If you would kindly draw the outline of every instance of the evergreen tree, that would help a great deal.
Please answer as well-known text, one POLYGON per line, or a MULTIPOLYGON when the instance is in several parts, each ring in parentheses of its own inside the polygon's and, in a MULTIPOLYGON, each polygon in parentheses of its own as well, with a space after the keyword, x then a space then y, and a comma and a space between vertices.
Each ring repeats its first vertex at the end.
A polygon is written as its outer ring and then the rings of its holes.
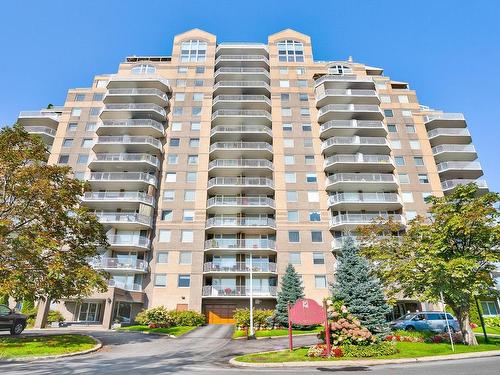
POLYGON ((293 265, 289 264, 281 281, 281 289, 277 297, 277 301, 275 313, 275 320, 278 325, 284 327, 288 327, 288 303, 294 304, 299 299, 304 297, 303 288, 301 280, 293 265))
POLYGON ((358 250, 352 238, 348 237, 344 243, 339 258, 335 283, 333 286, 333 298, 336 300, 342 300, 350 312, 359 319, 362 325, 367 328, 373 333, 379 333, 387 331, 388 327, 386 320, 386 315, 392 310, 385 301, 385 297, 378 279, 371 274, 369 265, 367 260, 358 254, 358 250))

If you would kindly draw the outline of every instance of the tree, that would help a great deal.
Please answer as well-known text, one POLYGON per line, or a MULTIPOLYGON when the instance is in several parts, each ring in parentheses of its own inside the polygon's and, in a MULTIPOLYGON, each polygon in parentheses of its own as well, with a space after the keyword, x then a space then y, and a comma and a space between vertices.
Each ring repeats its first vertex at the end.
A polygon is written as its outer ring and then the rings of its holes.
POLYGON ((102 226, 94 215, 79 205, 81 196, 87 187, 85 183, 70 177, 70 168, 45 163, 47 152, 41 138, 30 135, 19 125, 3 128, 0 132, 0 295, 8 294, 18 300, 47 298, 54 300, 65 298, 86 296, 96 290, 106 291, 106 273, 94 270, 88 263, 88 259, 97 255, 98 248, 107 246, 106 236, 102 226))
POLYGON ((292 264, 288 264, 284 275, 281 281, 281 289, 277 297, 277 301, 275 313, 275 319, 277 324, 282 327, 288 327, 288 303, 293 304, 299 299, 304 297, 302 282, 298 274, 292 264))
POLYGON ((465 342, 470 345, 477 345, 477 341, 470 327, 470 313, 475 297, 494 293, 494 283, 490 275, 495 263, 500 261, 499 245, 500 241, 499 210, 495 207, 499 200, 498 193, 489 193, 479 196, 476 184, 470 184, 457 187, 452 193, 443 197, 428 197, 430 218, 426 220, 420 216, 410 222, 406 232, 399 237, 388 235, 398 232, 399 228, 392 222, 379 222, 361 229, 363 246, 362 253, 377 264, 377 272, 392 296, 401 293, 407 297, 419 298, 434 302, 439 301, 442 293, 445 302, 453 311, 459 323, 465 342))
POLYGON ((389 329, 386 320, 386 315, 392 310, 387 303, 379 281, 371 272, 370 266, 367 260, 358 254, 358 250, 354 242, 353 238, 349 236, 346 239, 342 247, 341 253, 338 259, 339 263, 337 269, 335 282, 333 286, 332 293, 333 299, 342 301, 352 314, 360 320, 361 324, 373 333, 384 333, 389 329))

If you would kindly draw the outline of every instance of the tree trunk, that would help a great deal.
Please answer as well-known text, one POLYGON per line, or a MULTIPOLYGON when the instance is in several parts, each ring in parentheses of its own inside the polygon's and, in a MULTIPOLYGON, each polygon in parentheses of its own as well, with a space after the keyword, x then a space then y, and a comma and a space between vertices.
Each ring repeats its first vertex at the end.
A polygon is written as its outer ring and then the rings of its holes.
POLYGON ((470 319, 469 309, 459 308, 457 309, 453 309, 455 313, 463 336, 464 342, 467 345, 478 345, 477 340, 470 326, 470 322, 469 317, 470 319))

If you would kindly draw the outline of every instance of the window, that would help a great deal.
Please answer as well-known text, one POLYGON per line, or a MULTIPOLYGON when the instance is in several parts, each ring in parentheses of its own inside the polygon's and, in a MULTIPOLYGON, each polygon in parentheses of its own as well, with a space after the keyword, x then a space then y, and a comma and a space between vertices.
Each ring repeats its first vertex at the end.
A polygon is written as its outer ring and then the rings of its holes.
POLYGON ((191 123, 190 127, 191 131, 199 131, 201 127, 201 124, 198 122, 191 122, 191 123))
POLYGON ((175 191, 173 190, 165 190, 163 194, 163 197, 165 201, 173 201, 175 198, 175 191))
POLYGON ((87 164, 88 159, 88 155, 86 154, 79 154, 77 160, 77 164, 87 164))
POLYGON ((410 182, 410 180, 408 174, 404 173, 399 173, 398 178, 399 176, 399 182, 402 184, 409 184, 410 182))
POLYGON ((63 140, 62 148, 63 147, 71 147, 73 144, 73 139, 67 138, 63 140))
POLYGON ((77 130, 77 123, 68 123, 67 130, 67 131, 71 131, 72 132, 77 130))
POLYGON ((297 80, 297 87, 301 87, 302 88, 307 87, 307 80, 297 80))
POLYGON ((286 88, 290 87, 289 80, 280 80, 279 83, 279 87, 286 88))
POLYGON ((199 147, 199 138, 193 138, 189 139, 189 146, 194 148, 199 147))
POLYGON ((417 215, 416 211, 406 211, 406 215, 405 215, 407 220, 409 221, 415 219, 417 215))
POLYGON ((329 67, 328 72, 330 74, 338 74, 342 75, 343 74, 347 74, 352 73, 352 69, 350 67, 342 65, 333 65, 329 67))
POLYGON ((183 108, 181 107, 177 107, 173 108, 173 115, 177 116, 181 116, 183 113, 183 108))
POLYGON ((481 301, 481 305, 482 309, 484 315, 491 316, 493 316, 498 315, 498 311, 495 301, 481 301))
POLYGON ((181 242, 184 243, 192 243, 194 238, 194 236, 193 231, 187 230, 182 230, 181 233, 181 242))
POLYGON ((307 192, 308 196, 308 202, 319 202, 319 192, 317 191, 309 191, 307 192))
POLYGON ((159 232, 159 242, 165 242, 167 243, 171 241, 171 232, 170 230, 160 229, 159 232))
POLYGON ((288 236, 289 242, 293 243, 297 243, 300 242, 300 236, 298 231, 288 231, 288 236))
POLYGON ((405 125, 406 131, 408 133, 415 133, 415 129, 414 125, 410 124, 406 124, 408 125, 405 125))
POLYGON ((296 173, 292 172, 285 172, 285 182, 288 183, 296 183, 296 173))
POLYGON ((397 131, 397 126, 394 124, 388 124, 387 127, 389 132, 394 133, 398 132, 397 131))
POLYGON ((385 83, 383 82, 377 82, 376 84, 376 88, 380 90, 385 90, 387 88, 385 83))
POLYGON ((305 68, 303 67, 300 67, 296 68, 296 73, 297 75, 301 75, 305 74, 305 68))
POLYGON ((292 210, 287 212, 287 218, 289 222, 298 222, 299 220, 299 214, 297 210, 292 210))
POLYGON ((186 177, 186 182, 196 182, 197 180, 197 172, 187 172, 186 177))
POLYGON ((322 233, 321 231, 311 231, 311 241, 314 242, 323 242, 322 233))
POLYGON ((192 262, 192 252, 188 251, 181 251, 179 254, 179 264, 191 264, 192 262))
POLYGON ((157 259, 156 257, 157 263, 162 264, 168 263, 168 252, 161 251, 163 252, 157 252, 157 259))
POLYGON ((204 80, 200 80, 198 79, 194 81, 194 86, 198 87, 202 87, 204 84, 204 80))
POLYGON ((403 192, 402 194, 403 202, 407 203, 411 203, 414 202, 413 194, 410 192, 403 192))
POLYGON ((313 165, 315 164, 315 160, 314 155, 305 155, 305 164, 308 165, 313 165))
POLYGON ((195 68, 195 73, 198 74, 203 74, 205 71, 205 67, 201 66, 195 68))
POLYGON ((312 147, 313 145, 312 138, 304 138, 303 143, 305 148, 306 147, 312 147))
POLYGON ((85 99, 85 94, 84 94, 79 93, 75 95, 75 97, 74 101, 84 101, 85 99))
POLYGON ((380 99, 382 103, 391 103, 391 99, 389 95, 380 95, 380 99))
POLYGON ((182 129, 182 123, 178 122, 172 122, 171 125, 171 130, 174 131, 181 131, 182 129))
POLYGON ((280 74, 288 74, 288 68, 286 67, 280 67, 279 70, 280 74))
POLYGON ((316 265, 321 265, 325 264, 325 262, 324 253, 320 252, 313 252, 313 264, 316 265))
POLYGON ((411 110, 402 110, 402 112, 401 112, 403 117, 411 117, 412 115, 412 114, 411 110))
POLYGON ((61 154, 59 157, 58 162, 60 164, 67 164, 69 161, 69 155, 65 154, 61 154))
POLYGON ((283 142, 285 148, 293 148, 294 146, 294 140, 292 139, 284 139, 283 142))
POLYGON ((399 103, 409 103, 409 101, 408 96, 404 95, 398 95, 398 99, 399 103))
POLYGON ((308 95, 305 93, 300 93, 298 94, 299 98, 299 101, 308 101, 308 95))
POLYGON ((308 132, 312 130, 311 124, 302 124, 302 129, 303 131, 308 132))
POLYGON ((161 215, 161 220, 166 221, 172 221, 173 217, 173 211, 171 210, 162 210, 161 215))
POLYGON ((189 275, 179 275, 179 280, 177 286, 180 288, 189 288, 189 287, 191 284, 191 276, 189 275))
POLYGON ((188 155, 188 165, 197 165, 198 163, 198 155, 188 155))
POLYGON ((410 148, 415 150, 420 149, 420 142, 417 140, 410 140, 409 143, 410 144, 410 148))
POLYGON ((94 122, 88 122, 85 127, 85 131, 90 131, 88 132, 93 131, 91 132, 95 131, 96 127, 96 123, 94 122))
POLYGON ((304 48, 303 43, 298 41, 292 40, 284 40, 277 43, 279 61, 288 62, 304 62, 304 48))
POLYGON ((401 149, 402 145, 401 147, 401 141, 399 140, 391 140, 390 142, 392 146, 393 149, 401 149))
POLYGON ((169 146, 174 147, 178 147, 180 143, 180 139, 178 138, 170 138, 169 145, 169 146))
POLYGON ((284 158, 285 165, 294 165, 295 163, 295 157, 292 155, 285 155, 284 158))
POLYGON ((319 222, 321 219, 320 212, 318 211, 310 211, 309 214, 309 221, 314 222, 319 222))
POLYGON ((143 64, 136 66, 131 69, 131 73, 134 74, 152 74, 156 72, 156 70, 155 66, 147 64, 143 64))
POLYGON ((185 190, 184 195, 184 201, 189 202, 195 201, 196 196, 196 192, 193 190, 185 190))
POLYGON ((281 93, 280 97, 281 99, 281 101, 289 101, 290 97, 290 94, 286 93, 281 93))
POLYGON ((81 115, 81 111, 83 111, 79 108, 73 108, 71 112, 71 116, 76 117, 82 116, 81 115))
POLYGON ((386 109, 385 111, 384 109, 384 113, 385 117, 393 117, 393 111, 391 110, 386 109))
POLYGON ((418 174, 418 177, 419 183, 423 184, 425 183, 429 183, 428 175, 426 174, 418 174))
POLYGON ((172 165, 178 164, 178 159, 179 159, 177 154, 169 154, 167 157, 167 164, 172 165))
POLYGON ((186 80, 181 79, 177 79, 179 80, 176 80, 176 86, 179 87, 186 87, 186 80))
POLYGON ((178 67, 178 73, 182 74, 186 74, 188 72, 188 68, 186 67, 178 67))
POLYGON ((300 115, 303 116, 309 116, 310 112, 309 113, 309 108, 300 108, 300 115))
POLYGON ((292 131, 293 129, 292 124, 288 123, 286 123, 282 125, 283 127, 283 131, 292 131))
POLYGON ((165 175, 165 181, 168 182, 176 182, 176 176, 177 176, 175 172, 167 172, 165 175))
POLYGON ((396 165, 400 166, 404 166, 405 164, 405 160, 403 156, 395 156, 395 161, 396 165))
POLYGON ((301 264, 301 260, 300 253, 298 252, 290 252, 289 255, 289 263, 294 265, 301 264))
POLYGON ((90 109, 90 116, 98 116, 100 112, 101 108, 99 107, 93 107, 91 108, 90 109))
POLYGON ((194 210, 184 210, 183 213, 183 221, 186 222, 193 222, 195 218, 195 214, 194 210))
POLYGON ((284 116, 291 116, 292 114, 291 108, 287 108, 289 107, 285 108, 282 108, 281 111, 281 115, 284 116))
POLYGON ((424 166, 424 164, 423 157, 421 156, 415 156, 413 157, 415 165, 418 166, 424 166))
POLYGON ((193 93, 193 101, 202 101, 204 97, 204 94, 202 93, 193 93))
POLYGON ((103 97, 103 94, 101 93, 94 93, 93 96, 92 100, 95 101, 102 101, 103 97))
POLYGON ((181 62, 200 62, 205 61, 206 57, 207 42, 202 41, 198 40, 190 40, 182 42, 181 47, 181 62))
POLYGON ((93 143, 93 140, 90 138, 84 138, 81 143, 81 147, 85 148, 89 148, 92 147, 93 143))
POLYGON ((287 202, 297 202, 298 198, 298 193, 295 191, 287 191, 287 202))
POLYGON ((157 274, 155 275, 154 284, 157 287, 165 287, 167 284, 167 275, 163 273, 161 274, 157 274))
POLYGON ((324 275, 315 275, 315 287, 319 289, 323 289, 327 287, 326 276, 324 275))
POLYGON ((309 183, 313 183, 317 182, 317 177, 316 173, 307 173, 306 176, 306 182, 309 183))
POLYGON ((184 101, 185 99, 185 93, 176 93, 175 96, 175 101, 184 101))

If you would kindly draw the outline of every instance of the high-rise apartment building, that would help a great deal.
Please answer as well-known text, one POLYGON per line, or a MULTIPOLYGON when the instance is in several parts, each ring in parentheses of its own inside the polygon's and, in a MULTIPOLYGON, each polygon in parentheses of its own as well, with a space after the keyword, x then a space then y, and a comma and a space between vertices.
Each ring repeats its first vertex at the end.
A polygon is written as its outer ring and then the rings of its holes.
MULTIPOLYGON (((51 147, 49 162, 70 165, 76 178, 87 180, 92 188, 82 199, 108 230, 109 246, 93 264, 111 274, 108 291, 81 301, 65 300, 56 305, 69 322, 99 323, 108 326, 115 320, 130 321, 141 308, 163 305, 171 309, 192 309, 206 313, 209 323, 231 322, 234 308, 248 306, 251 295, 256 308, 274 308, 281 275, 290 262, 302 277, 306 296, 319 300, 328 295, 335 268, 335 257, 346 234, 380 216, 405 224, 417 215, 426 215, 425 196, 446 194, 459 184, 475 181, 484 189, 483 173, 463 115, 436 111, 421 105, 407 82, 395 81, 384 75, 382 69, 351 61, 314 61, 310 37, 289 29, 270 36, 267 43, 217 43, 215 35, 195 29, 174 37, 172 56, 131 56, 120 64, 117 74, 97 75, 89 88, 69 89, 65 105, 35 112, 21 112, 18 121, 30 132, 40 134, 51 147)), ((421 308, 419 301, 399 301, 394 314, 421 308)))

